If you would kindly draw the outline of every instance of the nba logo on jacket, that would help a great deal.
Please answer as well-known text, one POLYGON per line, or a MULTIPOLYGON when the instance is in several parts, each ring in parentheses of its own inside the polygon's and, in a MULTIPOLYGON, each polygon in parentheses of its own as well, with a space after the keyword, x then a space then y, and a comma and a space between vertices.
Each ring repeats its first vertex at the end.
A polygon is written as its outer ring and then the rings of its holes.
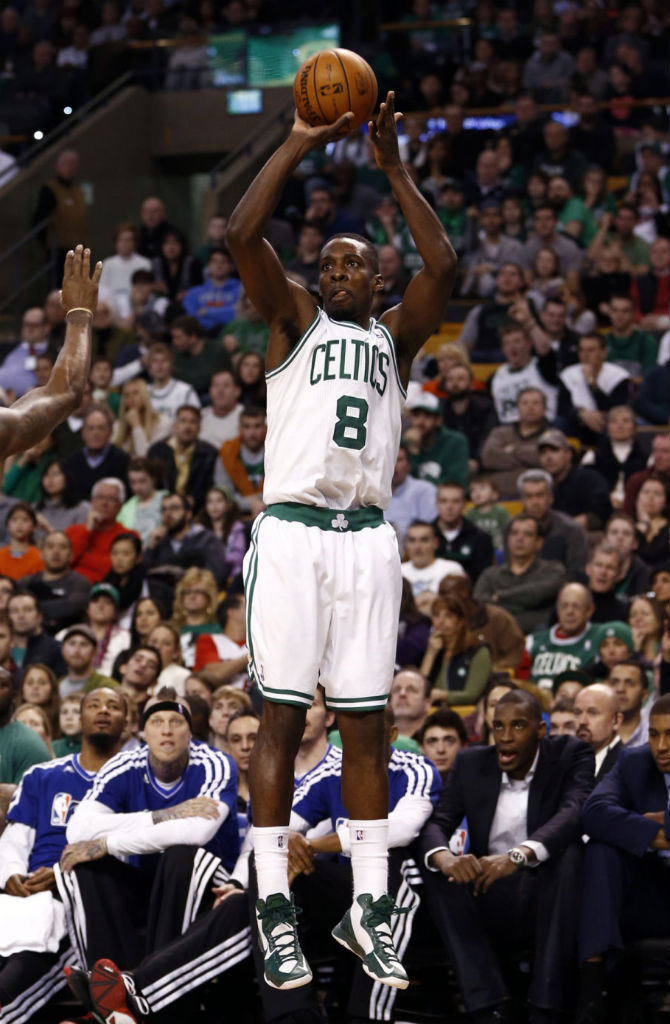
POLYGON ((52 804, 51 813, 51 826, 66 826, 68 814, 73 802, 72 794, 65 792, 55 794, 52 804))

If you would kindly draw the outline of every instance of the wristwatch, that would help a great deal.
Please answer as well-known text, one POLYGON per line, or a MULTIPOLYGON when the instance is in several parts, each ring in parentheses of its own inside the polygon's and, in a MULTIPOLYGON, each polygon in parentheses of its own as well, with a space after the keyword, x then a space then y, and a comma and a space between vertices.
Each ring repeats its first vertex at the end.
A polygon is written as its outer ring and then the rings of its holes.
POLYGON ((512 863, 518 866, 527 866, 528 862, 528 857, 524 850, 518 847, 507 850, 507 856, 512 863))

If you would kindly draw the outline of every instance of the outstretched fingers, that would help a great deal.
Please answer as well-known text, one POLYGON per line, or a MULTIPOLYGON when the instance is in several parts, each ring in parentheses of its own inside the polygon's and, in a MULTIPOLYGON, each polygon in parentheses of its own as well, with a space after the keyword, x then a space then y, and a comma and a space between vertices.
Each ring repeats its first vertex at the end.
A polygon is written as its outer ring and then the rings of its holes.
MULTIPOLYGON (((81 275, 87 282, 90 278, 90 264, 91 252, 89 248, 83 248, 83 251, 81 255, 81 262, 80 266, 81 270, 81 275)), ((81 250, 80 245, 76 249, 81 250)))

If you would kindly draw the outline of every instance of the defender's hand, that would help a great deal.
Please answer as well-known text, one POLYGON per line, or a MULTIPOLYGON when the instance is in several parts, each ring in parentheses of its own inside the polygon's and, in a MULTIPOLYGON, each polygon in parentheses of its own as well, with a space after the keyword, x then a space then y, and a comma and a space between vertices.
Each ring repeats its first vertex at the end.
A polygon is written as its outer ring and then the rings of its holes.
POLYGON ((61 293, 61 303, 66 312, 76 308, 89 309, 93 314, 97 308, 98 286, 102 269, 102 262, 98 261, 95 265, 92 276, 90 272, 91 254, 90 249, 78 245, 74 251, 70 250, 66 257, 61 293))

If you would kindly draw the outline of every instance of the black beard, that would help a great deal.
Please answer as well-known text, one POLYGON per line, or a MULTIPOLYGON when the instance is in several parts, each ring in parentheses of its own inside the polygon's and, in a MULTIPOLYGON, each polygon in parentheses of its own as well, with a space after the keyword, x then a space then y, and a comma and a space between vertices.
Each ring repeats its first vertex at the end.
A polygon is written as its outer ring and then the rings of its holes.
POLYGON ((109 752, 115 747, 120 737, 109 733, 98 732, 86 736, 85 738, 90 746, 99 754, 104 754, 109 752))

